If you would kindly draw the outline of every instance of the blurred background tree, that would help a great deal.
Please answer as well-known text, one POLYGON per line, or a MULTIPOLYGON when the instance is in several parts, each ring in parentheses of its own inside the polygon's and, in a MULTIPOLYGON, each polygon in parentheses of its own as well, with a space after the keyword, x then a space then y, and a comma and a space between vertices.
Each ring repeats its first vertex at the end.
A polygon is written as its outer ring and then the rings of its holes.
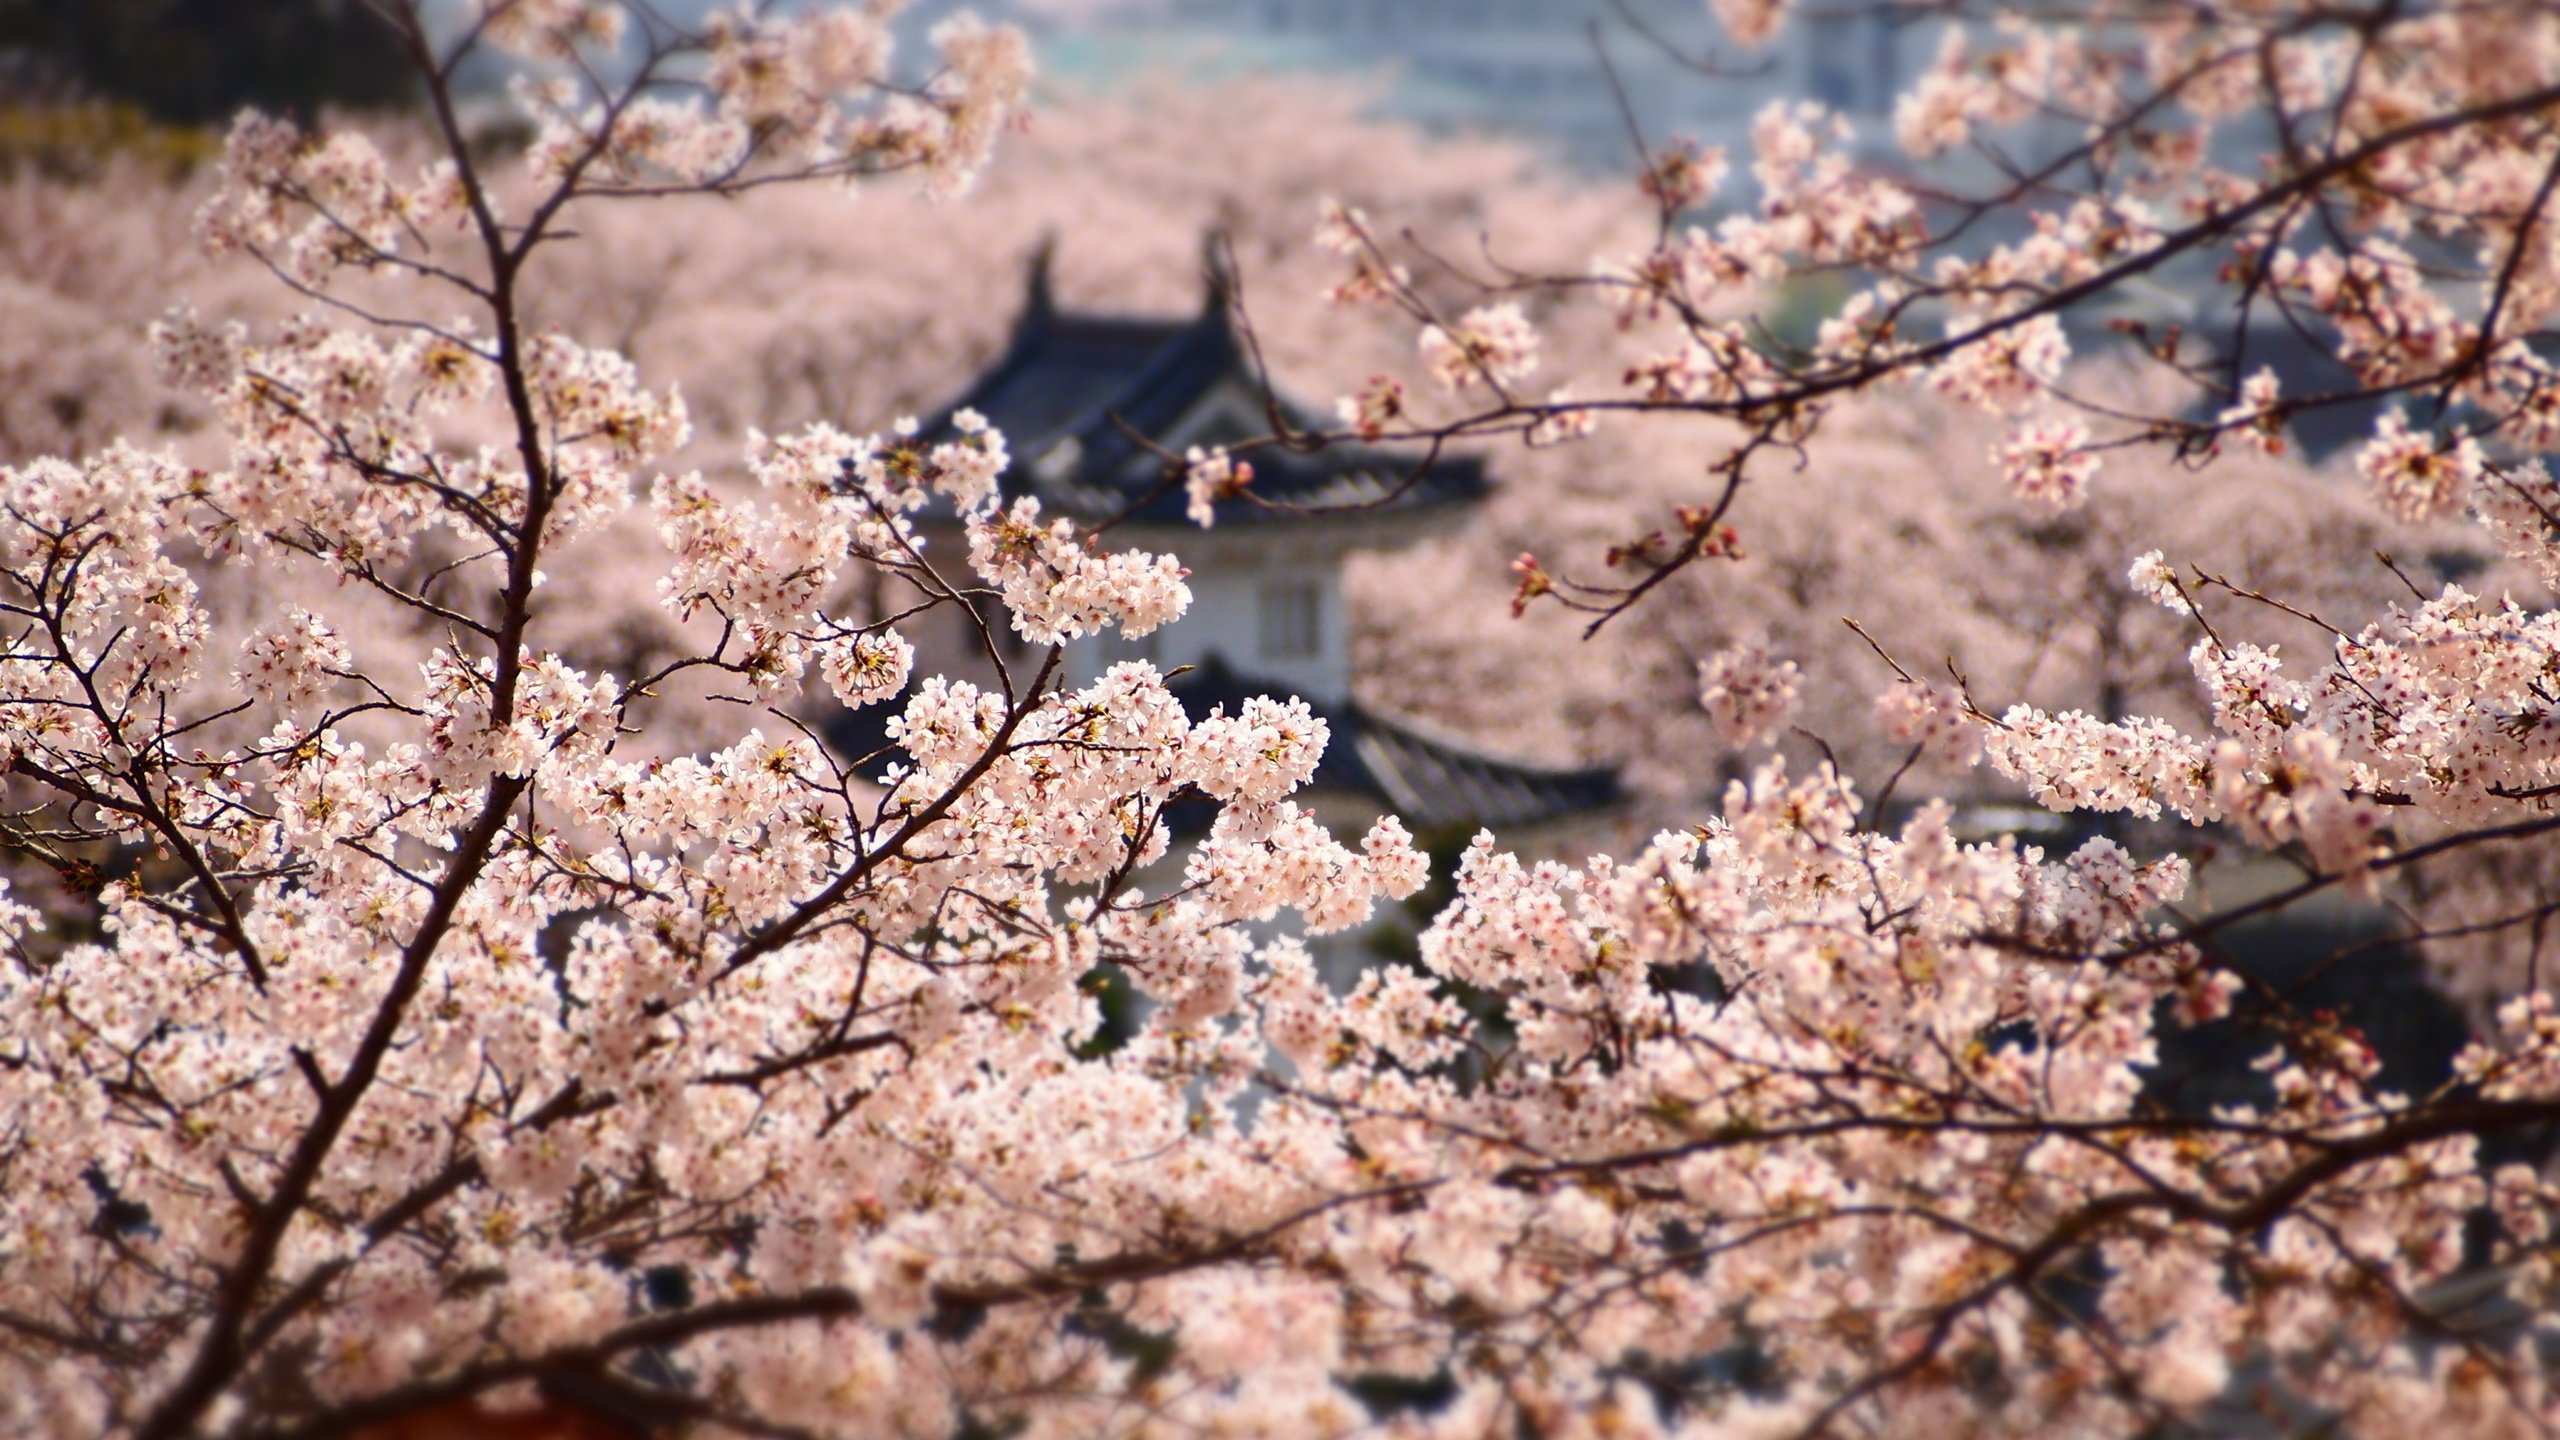
POLYGON ((58 103, 84 101, 131 107, 150 121, 179 126, 220 125, 244 105, 308 118, 324 105, 376 110, 405 107, 415 95, 415 82, 390 29, 356 0, 30 0, 0 0, 0 82, 18 97, 58 103))

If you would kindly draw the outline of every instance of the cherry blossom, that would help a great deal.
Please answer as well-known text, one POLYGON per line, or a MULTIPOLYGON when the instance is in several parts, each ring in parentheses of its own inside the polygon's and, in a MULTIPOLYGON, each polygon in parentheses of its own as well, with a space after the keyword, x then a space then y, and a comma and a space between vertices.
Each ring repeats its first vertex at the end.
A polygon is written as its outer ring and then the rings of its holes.
POLYGON ((1424 330, 1420 342, 1424 361, 1444 386, 1460 390, 1478 383, 1499 386, 1525 377, 1537 367, 1538 335, 1517 305, 1503 304, 1472 309, 1453 326, 1431 325, 1424 330))
POLYGON ((1194 523, 1205 529, 1214 525, 1216 502, 1241 493, 1253 478, 1251 464, 1239 464, 1222 448, 1203 449, 1191 446, 1185 457, 1186 516, 1194 523))
POLYGON ((2089 432, 2079 420, 2067 418, 2056 421, 2032 422, 2020 428, 2011 439, 1994 449, 1992 459, 2000 466, 2013 492, 2028 506, 2048 512, 2059 512, 2077 506, 2101 462, 2087 448, 2089 432))
POLYGON ((1796 704, 1800 669, 1794 662, 1777 658, 1758 646, 1739 646, 1717 652, 1698 663, 1699 699, 1713 721, 1720 738, 1737 747, 1756 744, 1785 723, 1796 704))

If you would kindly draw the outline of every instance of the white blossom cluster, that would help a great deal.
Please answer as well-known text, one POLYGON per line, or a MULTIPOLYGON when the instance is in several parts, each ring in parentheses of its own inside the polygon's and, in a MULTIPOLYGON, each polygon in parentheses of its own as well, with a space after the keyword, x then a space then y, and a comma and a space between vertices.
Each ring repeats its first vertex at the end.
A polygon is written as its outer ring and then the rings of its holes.
POLYGON ((1698 662, 1699 701, 1711 719, 1719 738, 1738 749, 1764 742, 1788 722, 1797 702, 1801 669, 1793 661, 1779 658, 1758 645, 1735 645, 1721 650, 1698 662))

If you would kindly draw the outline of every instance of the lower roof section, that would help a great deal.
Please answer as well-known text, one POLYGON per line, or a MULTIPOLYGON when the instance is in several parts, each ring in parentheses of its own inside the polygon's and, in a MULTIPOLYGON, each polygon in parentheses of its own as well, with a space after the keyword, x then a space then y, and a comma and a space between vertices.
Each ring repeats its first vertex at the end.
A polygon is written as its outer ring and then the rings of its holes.
MULTIPOLYGON (((1600 815, 1621 805, 1627 796, 1617 767, 1553 768, 1512 763, 1350 703, 1309 704, 1331 735, 1309 788, 1363 797, 1400 818, 1418 834, 1491 828, 1509 832, 1600 815)), ((1291 698, 1294 687, 1241 673, 1215 657, 1170 678, 1168 687, 1196 723, 1218 710, 1235 715, 1248 698, 1291 698)), ((827 741, 839 754, 872 773, 894 747, 887 734, 888 718, 903 710, 903 698, 850 710, 837 709, 819 724, 827 741)), ((1201 834, 1217 811, 1204 796, 1175 805, 1168 817, 1178 833, 1201 834)))
MULTIPOLYGON (((1346 791, 1372 798, 1418 832, 1488 828, 1512 830, 1591 816, 1613 809, 1626 799, 1623 783, 1616 767, 1561 769, 1520 764, 1485 755, 1457 742, 1375 713, 1355 702, 1309 706, 1327 724, 1332 736, 1311 784, 1316 788, 1346 791)), ((1241 673, 1216 658, 1172 679, 1168 686, 1196 722, 1217 709, 1233 714, 1245 700, 1257 696, 1289 697, 1289 687, 1241 673)))

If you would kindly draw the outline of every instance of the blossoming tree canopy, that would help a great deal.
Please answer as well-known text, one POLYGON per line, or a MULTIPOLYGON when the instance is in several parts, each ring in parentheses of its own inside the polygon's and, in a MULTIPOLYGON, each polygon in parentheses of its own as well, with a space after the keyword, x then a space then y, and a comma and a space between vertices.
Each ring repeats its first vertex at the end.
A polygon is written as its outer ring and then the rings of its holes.
MULTIPOLYGON (((2175 856, 1960 843, 1942 801, 1886 821, 1872 780, 1771 758, 1728 788, 1718 817, 1612 860, 1526 864, 1480 836, 1418 954, 1335 994, 1281 929, 1343 929, 1429 878, 1401 825, 1338 839, 1293 800, 1329 737, 1287 701, 1192 723, 1145 663, 1062 687, 1062 641, 1161 626, 1189 603, 1178 558, 1102 549, 1070 523, 995 499, 1000 433, 753 436, 741 485, 651 468, 685 441, 685 407, 613 353, 533 322, 526 261, 599 205, 906 172, 956 198, 1022 99, 1028 62, 1011 32, 949 20, 919 81, 895 78, 883 5, 673 27, 648 6, 488 0, 454 37, 385 5, 428 89, 446 153, 409 172, 362 138, 243 118, 200 231, 306 298, 304 317, 259 333, 175 315, 155 337, 169 378, 212 397, 228 455, 204 469, 125 445, 0 471, 8 847, 24 885, 0 919, 0 1414, 13 1434, 384 1436, 467 1417, 638 1417, 703 1434, 2139 1434, 2263 1404, 2357 1433, 2534 1433, 2560 1420, 2532 1333, 2459 1307, 2461 1294, 2546 1298, 2554 1192, 2511 1143, 2560 1117, 2560 1021, 2542 992, 2516 998, 2439 1092, 2393 1094, 2354 1033, 2293 1015, 2267 1039, 2259 1099, 2195 1115, 2145 1097, 2160 1030, 2221 1016, 2240 998, 2175 856), (640 674, 571 665, 541 595, 637 498, 664 544, 662 601, 698 644, 640 674), (229 626, 199 587, 231 565, 313 571, 439 636, 421 660, 387 664, 321 602, 229 626), (900 623, 840 603, 878 571, 974 618, 997 681, 916 680, 900 623), (476 147, 447 82, 480 45, 528 56, 534 138, 520 170, 476 147), (808 738, 800 708, 905 695, 867 780, 808 738), (653 707, 679 676, 715 679, 739 717, 720 745, 653 748, 653 707), (1087 981, 1111 965, 1154 1002, 1135 1034, 1107 1044, 1087 981), (442 287, 433 312, 375 309, 363 282, 386 271, 442 287), (1166 808, 1196 796, 1217 816, 1168 879, 1166 808), (965 555, 923 548, 912 518, 934 498, 967 518, 965 555)), ((1933 77, 1931 143, 2030 104, 2116 117, 2076 167, 2097 185, 2057 228, 1922 272, 1918 212, 1787 109, 1760 127, 1765 210, 1713 235, 1673 226, 1718 166, 1657 166, 1665 239, 1626 315, 1686 337, 1630 367, 1632 393, 1535 405, 1512 397, 1543 355, 1525 299, 1427 312, 1419 363, 1487 427, 1567 441, 1609 411, 1712 407, 1751 436, 1675 539, 1627 551, 1639 569, 1734 556, 1751 456, 1811 433, 1826 393, 1910 375, 2007 414, 2059 403, 2062 302, 2112 285, 2147 247, 2227 238, 2388 388, 2451 384, 2478 407, 2421 457, 2409 417, 2378 434, 2367 466, 2412 514, 2467 502, 2522 565, 2555 565, 2552 482, 2503 458, 2539 317, 2540 189, 2453 177, 2550 172, 2548 16, 2483 52, 2449 16, 2382 14, 2348 31, 2277 8, 1995 29, 2019 58, 1933 77), (1806 352, 1770 346, 1685 290, 1806 261, 1888 273, 1806 352), (2294 126, 2273 181, 2228 175, 2158 118, 2248 104, 2262 75, 2294 126), (2487 250, 2503 275, 2470 319, 2370 236, 2402 221, 2487 250), (2183 230, 2136 222, 2138 189, 2201 207, 2183 230), (1953 318, 1945 341, 1902 337, 1924 294, 1953 318)), ((2178 813, 2298 854, 2305 893, 2550 835, 2560 619, 2451 588, 2356 622, 2327 663, 2292 673, 2240 633, 2256 595, 2143 556, 2129 582, 2193 620, 2215 730, 2010 709, 1911 674, 1883 702, 1905 742, 2021 777, 2055 806, 2178 813)), ((2240 417, 2118 437, 2103 416, 2035 420, 1996 460, 2038 507, 2098 485, 2083 449, 2268 437, 2278 398, 2244 387, 2240 417)), ((1802 668, 1740 646, 1698 668, 1698 696, 1738 744, 1787 722, 1802 668)), ((1358 216, 1341 214, 1354 297, 1430 306, 1358 216)), ((1362 433, 1430 423, 1391 378, 1347 412, 1362 433)), ((1746 41, 1774 32, 1783 6, 1721 7, 1746 41)), ((1615 607, 1613 596, 1525 562, 1550 595, 1615 607)))
MULTIPOLYGON (((2492 4, 2405 14, 2385 8, 2073 6, 2051 11, 1910 17, 1937 55, 1877 135, 1808 100, 1771 104, 1732 147, 1675 143, 1652 157, 1641 184, 1660 221, 1651 240, 1569 273, 1528 272, 1435 236, 1401 241, 1402 217, 1328 207, 1315 238, 1343 260, 1335 300, 1400 315, 1421 354, 1411 373, 1382 375, 1342 400, 1345 433, 1412 440, 1514 435, 1531 443, 1632 417, 1714 419, 1693 447, 1704 482, 1580 553, 1543 537, 1515 563, 1515 605, 1579 614, 1595 631, 1650 601, 1728 601, 1712 579, 1668 588, 1701 563, 1745 558, 1818 481, 1839 434, 1887 403, 1967 409, 2000 429, 1978 469, 2014 498, 2030 542, 2061 544, 2099 497, 2141 486, 2272 537, 2297 526, 2314 565, 2367 572, 2384 595, 2347 610, 2144 536, 2113 558, 2180 619, 2209 720, 2201 732, 2124 712, 2114 683, 2077 705, 2013 706, 1899 646, 1892 615, 1863 614, 1906 693, 1888 698, 1885 729, 1966 740, 1910 753, 1974 754, 2051 806, 2226 825, 2255 846, 2299 847, 2323 881, 2393 855, 2393 898, 2431 906, 2414 927, 2439 962, 2492 961, 2451 981, 2487 1007, 2539 986, 2560 852, 2542 827, 2551 791, 2550 556, 2560 497, 2536 456, 2553 444, 2547 207, 2560 161, 2547 121, 2560 96, 2560 33, 2547 6, 2492 4), (2339 546, 2316 508, 2231 483, 2232 460, 2292 453, 2297 429, 2359 427, 2346 490, 2400 527, 2379 545, 2339 546), (1596 299, 1614 314, 1625 345, 1569 372, 1527 369, 1596 299), (2308 625, 2320 648, 2279 655, 2268 625, 2308 625), (2162 486, 2165 466, 2198 472, 2192 486, 2162 486)), ((1721 624, 1699 644, 1701 696, 1724 741, 1749 735, 1749 696, 1726 679, 1753 628, 1721 624)), ((1842 19, 1764 4, 1714 6, 1738 47, 1842 19)), ((2054 628, 2030 597, 2023 629, 2054 628)), ((2101 650, 2130 632, 2097 626, 2101 650)), ((1979 569, 2010 563, 1986 543, 1979 569)))

